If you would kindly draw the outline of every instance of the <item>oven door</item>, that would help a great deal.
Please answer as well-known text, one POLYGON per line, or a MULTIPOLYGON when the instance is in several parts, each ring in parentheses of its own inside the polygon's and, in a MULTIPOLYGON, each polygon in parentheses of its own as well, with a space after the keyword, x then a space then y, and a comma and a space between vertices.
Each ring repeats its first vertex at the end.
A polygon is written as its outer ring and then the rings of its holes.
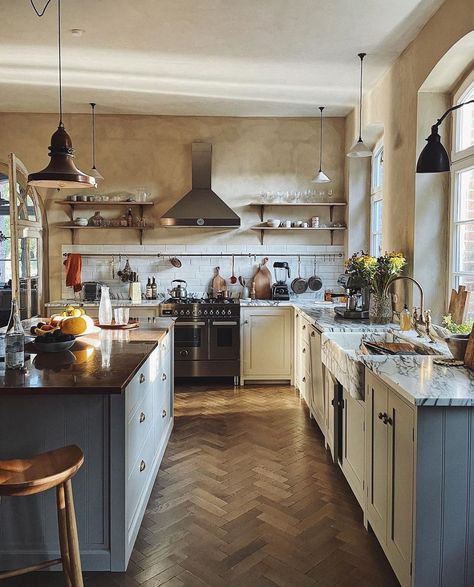
POLYGON ((210 360, 239 360, 240 354, 240 333, 239 322, 236 320, 214 320, 210 319, 210 360))
POLYGON ((175 323, 175 361, 208 360, 208 330, 207 321, 203 320, 182 320, 178 319, 175 323))

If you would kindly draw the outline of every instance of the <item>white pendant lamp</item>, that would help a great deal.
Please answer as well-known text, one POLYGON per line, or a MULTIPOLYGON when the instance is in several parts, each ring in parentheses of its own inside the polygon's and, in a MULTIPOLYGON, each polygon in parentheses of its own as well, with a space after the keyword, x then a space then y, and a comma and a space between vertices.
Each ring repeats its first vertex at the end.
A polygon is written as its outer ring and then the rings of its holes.
POLYGON ((314 183, 327 183, 332 180, 322 171, 322 163, 323 141, 323 113, 324 107, 319 107, 320 113, 320 153, 319 170, 318 172, 312 181, 314 183))
MULTIPOLYGON (((74 151, 71 139, 64 126, 63 119, 62 94, 61 14, 61 0, 57 0, 58 12, 57 10, 58 25, 58 62, 59 84, 59 122, 58 129, 52 134, 49 150, 50 161, 46 168, 36 173, 29 174, 28 179, 28 184, 36 187, 45 188, 54 188, 58 189, 65 188, 90 188, 95 186, 95 179, 90 175, 84 173, 76 168, 73 160, 74 156, 74 151)), ((51 0, 49 0, 45 6, 42 12, 37 11, 33 1, 31 3, 36 13, 39 17, 43 16, 51 0)))
POLYGON ((100 172, 96 169, 95 145, 95 109, 96 103, 90 103, 91 108, 92 112, 92 166, 90 174, 96 181, 104 179, 100 172))
POLYGON ((359 53, 358 56, 360 59, 360 80, 359 103, 359 138, 347 154, 348 157, 354 158, 371 157, 372 153, 371 149, 364 144, 362 137, 362 107, 363 85, 363 60, 367 53, 359 53))

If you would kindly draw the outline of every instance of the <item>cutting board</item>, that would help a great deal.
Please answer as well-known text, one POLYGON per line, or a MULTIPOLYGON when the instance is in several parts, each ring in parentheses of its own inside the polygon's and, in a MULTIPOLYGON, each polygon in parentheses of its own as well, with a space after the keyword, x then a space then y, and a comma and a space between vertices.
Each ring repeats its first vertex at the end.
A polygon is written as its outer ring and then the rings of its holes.
POLYGON ((213 296, 217 294, 217 292, 226 290, 227 288, 225 279, 221 277, 219 273, 220 269, 220 267, 216 267, 215 270, 215 275, 212 281, 213 296))
POLYGON ((269 258, 265 257, 262 263, 259 267, 254 277, 254 281, 255 295, 256 299, 271 299, 271 284, 272 278, 271 273, 267 266, 268 259, 269 258))
POLYGON ((470 293, 467 291, 465 286, 459 286, 458 291, 453 289, 451 293, 448 312, 451 316, 453 322, 457 324, 461 324, 465 321, 466 312, 469 302, 470 293))
POLYGON ((464 360, 465 367, 470 368, 468 369, 474 370, 474 327, 472 328, 468 342, 465 353, 464 360))

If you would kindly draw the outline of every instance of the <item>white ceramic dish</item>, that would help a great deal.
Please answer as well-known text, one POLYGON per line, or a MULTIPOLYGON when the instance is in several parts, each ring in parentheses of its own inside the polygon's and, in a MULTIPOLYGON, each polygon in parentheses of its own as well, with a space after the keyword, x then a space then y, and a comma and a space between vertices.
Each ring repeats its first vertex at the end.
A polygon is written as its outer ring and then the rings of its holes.
POLYGON ((280 226, 281 222, 281 220, 277 219, 268 219, 267 221, 267 225, 270 227, 276 228, 280 226))

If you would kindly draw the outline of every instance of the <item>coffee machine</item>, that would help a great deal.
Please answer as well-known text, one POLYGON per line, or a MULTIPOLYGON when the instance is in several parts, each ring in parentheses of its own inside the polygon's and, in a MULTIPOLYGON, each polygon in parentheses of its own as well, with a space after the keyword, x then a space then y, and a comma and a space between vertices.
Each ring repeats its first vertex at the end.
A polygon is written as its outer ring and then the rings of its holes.
POLYGON ((370 289, 365 281, 355 276, 344 273, 339 276, 337 283, 346 289, 347 297, 347 301, 345 306, 336 306, 333 311, 340 317, 350 319, 367 319, 369 316, 369 309, 370 289))
POLYGON ((290 276, 290 270, 289 266, 287 262, 274 262, 273 266, 275 278, 276 282, 272 286, 272 299, 277 300, 288 301, 290 298, 289 293, 289 289, 288 285, 286 281, 290 276))

